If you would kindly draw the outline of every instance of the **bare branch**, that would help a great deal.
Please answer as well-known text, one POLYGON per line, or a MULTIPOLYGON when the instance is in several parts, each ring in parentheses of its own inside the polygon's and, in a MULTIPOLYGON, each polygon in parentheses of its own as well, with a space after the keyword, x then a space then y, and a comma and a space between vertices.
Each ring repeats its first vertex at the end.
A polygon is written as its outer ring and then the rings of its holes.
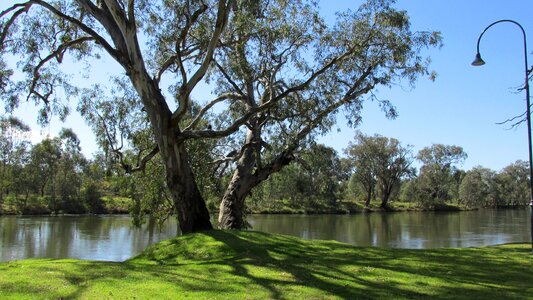
POLYGON ((140 162, 138 162, 137 166, 133 167, 130 167, 131 171, 131 173, 140 171, 144 171, 148 162, 158 153, 159 153, 159 148, 160 147, 156 146, 145 156, 144 156, 140 162))
MULTIPOLYGON (((26 3, 33 3, 45 8, 57 16, 72 23, 86 33, 95 38, 96 42, 102 46, 109 54, 120 62, 122 61, 116 49, 115 49, 102 37, 92 29, 83 23, 79 20, 73 17, 67 15, 56 9, 56 8, 45 1, 39 0, 33 0, 26 3)), ((87 2, 84 0, 78 0, 78 2, 82 1, 87 2)))
POLYGON ((31 6, 33 1, 26 1, 28 2, 14 4, 14 5, 8 8, 1 12, 0 13, 0 19, 14 10, 19 9, 17 8, 22 8, 27 10, 28 6, 31 6))
MULTIPOLYGON (((88 41, 94 40, 94 37, 82 37, 62 44, 54 51, 47 56, 39 62, 33 71, 33 77, 32 82, 30 86, 30 95, 33 94, 40 95, 36 92, 35 88, 40 77, 39 70, 49 61, 54 58, 56 58, 60 64, 61 63, 64 52, 74 45, 81 44, 88 41)), ((43 96, 39 97, 48 105, 48 100, 43 98, 43 96)))
POLYGON ((214 62, 219 70, 227 81, 232 85, 232 86, 239 94, 244 95, 244 93, 236 83, 232 79, 227 73, 223 67, 215 60, 214 61, 214 62))
POLYGON ((216 104, 228 99, 239 99, 243 97, 235 94, 227 93, 225 93, 216 98, 209 103, 201 109, 201 110, 195 118, 183 131, 187 131, 195 129, 198 123, 203 117, 207 112, 210 109, 216 104))
POLYGON ((161 66, 154 77, 154 81, 157 83, 159 83, 164 73, 174 64, 177 57, 178 56, 174 55, 170 57, 161 65, 161 66))
POLYGON ((178 45, 176 48, 176 56, 175 56, 177 64, 181 74, 183 84, 182 85, 182 89, 187 80, 187 74, 183 61, 180 47, 178 45))
POLYGON ((524 122, 528 121, 527 120, 526 115, 527 117, 527 112, 525 112, 521 114, 513 117, 501 122, 498 122, 495 124, 500 125, 505 125, 511 123, 512 123, 508 129, 509 130, 515 128, 524 122))
POLYGON ((208 164, 211 165, 215 165, 215 168, 218 168, 221 164, 235 161, 236 160, 235 157, 223 157, 225 158, 218 159, 213 161, 208 164))
POLYGON ((182 139, 201 138, 219 138, 227 136, 235 132, 244 124, 248 121, 250 117, 254 115, 256 112, 255 110, 251 110, 238 119, 232 124, 225 129, 217 131, 213 130, 205 130, 187 131, 182 133, 181 137, 182 139))
POLYGON ((233 5, 234 0, 229 0, 228 2, 221 0, 219 3, 217 18, 213 35, 208 45, 207 51, 204 60, 199 68, 187 84, 187 91, 190 93, 196 85, 203 77, 207 71, 208 67, 212 60, 214 51, 218 43, 219 38, 226 26, 229 15, 230 10, 233 5))
POLYGON ((25 3, 13 5, 13 6, 7 9, 0 13, 0 18, 4 17, 6 15, 12 11, 19 7, 23 7, 22 8, 15 12, 11 17, 6 23, 0 35, 0 48, 1 50, 4 46, 5 39, 7 35, 10 28, 18 16, 22 14, 23 13, 28 12, 32 4, 31 2, 25 2, 25 3))

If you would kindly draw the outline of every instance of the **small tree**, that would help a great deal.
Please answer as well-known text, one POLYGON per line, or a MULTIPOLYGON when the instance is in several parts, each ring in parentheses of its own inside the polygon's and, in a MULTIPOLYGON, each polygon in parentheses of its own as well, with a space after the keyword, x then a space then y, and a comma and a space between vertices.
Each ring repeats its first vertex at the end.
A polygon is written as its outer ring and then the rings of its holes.
POLYGON ((384 137, 379 135, 367 136, 359 132, 356 136, 356 143, 349 146, 346 151, 353 162, 354 170, 354 174, 365 189, 367 193, 367 199, 364 206, 369 206, 371 197, 375 187, 378 187, 381 197, 381 207, 386 208, 391 195, 395 190, 399 190, 401 181, 404 178, 414 174, 415 170, 411 166, 414 159, 412 153, 411 146, 403 147, 397 139, 384 137))
POLYGON ((56 194, 54 182, 55 177, 58 168, 62 153, 59 140, 57 139, 50 139, 48 138, 35 145, 31 151, 31 161, 30 166, 32 173, 33 182, 37 185, 40 196, 44 197, 48 187, 51 196, 55 201, 56 194))
POLYGON ((434 144, 419 151, 417 157, 423 164, 416 182, 417 189, 420 193, 417 193, 417 202, 428 208, 433 207, 451 199, 453 195, 457 195, 458 182, 457 178, 461 171, 456 166, 461 163, 468 157, 462 147, 451 145, 434 144))
POLYGON ((528 205, 530 200, 529 177, 529 167, 527 162, 519 160, 507 166, 496 175, 496 180, 499 186, 500 194, 498 205, 509 205, 513 206, 520 205, 528 205))
POLYGON ((0 212, 1 214, 4 195, 8 192, 17 188, 17 181, 20 177, 15 173, 20 173, 23 167, 23 162, 27 146, 29 143, 27 140, 30 128, 20 120, 14 117, 7 117, 1 116, 0 119, 0 212))
POLYGON ((461 183, 459 191, 459 198, 460 202, 468 207, 495 207, 497 204, 498 194, 496 180, 496 173, 489 169, 481 167, 476 167, 466 173, 461 183))
POLYGON ((97 182, 92 181, 86 182, 82 192, 84 204, 86 205, 89 213, 98 214, 105 213, 105 209, 103 205, 101 193, 97 182))
POLYGON ((352 185, 353 188, 357 182, 359 184, 366 194, 365 206, 369 208, 372 199, 374 195, 377 182, 377 170, 375 158, 372 154, 377 153, 377 149, 374 149, 374 145, 370 142, 371 137, 368 137, 359 132, 355 138, 355 144, 350 143, 348 147, 345 151, 350 159, 354 171, 352 176, 353 180, 352 185))

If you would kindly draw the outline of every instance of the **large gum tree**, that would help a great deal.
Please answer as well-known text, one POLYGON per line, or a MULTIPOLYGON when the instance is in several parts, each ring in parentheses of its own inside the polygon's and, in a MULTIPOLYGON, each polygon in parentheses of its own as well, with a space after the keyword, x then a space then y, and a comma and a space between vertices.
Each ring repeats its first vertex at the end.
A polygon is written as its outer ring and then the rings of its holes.
POLYGON ((245 200, 255 187, 298 158, 298 153, 317 135, 328 131, 336 121, 338 113, 343 113, 351 125, 356 126, 361 119, 361 109, 365 99, 377 100, 389 117, 395 117, 396 111, 390 102, 378 99, 372 92, 378 87, 387 87, 397 83, 414 84, 417 78, 426 75, 433 78, 433 73, 428 71, 429 60, 422 56, 421 51, 429 47, 440 46, 441 40, 438 32, 412 32, 407 12, 393 8, 394 1, 368 0, 356 10, 338 13, 335 24, 327 23, 322 19, 316 6, 312 1, 294 1, 272 0, 268 1, 257 1, 257 7, 239 7, 234 13, 240 17, 230 24, 223 35, 225 39, 237 42, 221 47, 215 55, 213 75, 217 80, 217 93, 232 98, 227 115, 258 111, 247 123, 240 136, 241 141, 227 159, 234 162, 234 169, 220 205, 219 224, 221 228, 244 228, 246 224, 244 217, 245 200))
MULTIPOLYGON (((89 70, 93 61, 104 55, 118 63, 142 103, 142 110, 148 119, 166 174, 166 183, 175 204, 181 231, 185 233, 212 228, 207 208, 193 176, 185 140, 197 137, 212 138, 228 135, 236 130, 250 116, 242 116, 232 121, 227 127, 216 130, 199 130, 182 128, 182 119, 191 106, 191 93, 201 81, 212 63, 213 55, 218 45, 232 42, 224 40, 222 34, 231 18, 231 9, 237 5, 235 0, 171 0, 159 1, 137 0, 31 0, 16 3, 0 12, 0 93, 8 108, 15 108, 21 100, 30 100, 42 105, 41 115, 44 120, 51 113, 66 113, 65 99, 75 99, 80 91, 76 82, 70 80, 61 65, 63 61, 88 62, 85 66, 89 70), (161 82, 165 75, 171 82, 173 97, 165 96, 161 82), (15 65, 9 61, 18 61, 15 65)), ((107 77, 102 80, 110 82, 107 77)))

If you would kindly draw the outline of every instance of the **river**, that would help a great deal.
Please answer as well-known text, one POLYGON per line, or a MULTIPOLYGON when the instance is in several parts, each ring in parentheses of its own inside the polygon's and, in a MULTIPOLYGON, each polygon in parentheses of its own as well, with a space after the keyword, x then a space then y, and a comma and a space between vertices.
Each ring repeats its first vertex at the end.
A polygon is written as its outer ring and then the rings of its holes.
MULTIPOLYGON (((254 230, 292 235, 308 239, 336 240, 359 246, 370 246, 417 249, 451 247, 470 247, 519 242, 530 242, 530 213, 528 208, 519 210, 485 210, 458 212, 443 212, 439 213, 423 212, 378 213, 347 215, 251 215, 248 219, 254 230)), ((149 220, 140 228, 132 228, 130 216, 49 216, 27 217, 3 216, 0 220, 0 261, 6 261, 30 258, 71 258, 95 260, 123 261, 139 253, 149 245, 177 234, 176 220, 169 220, 161 228, 154 222, 149 220)))

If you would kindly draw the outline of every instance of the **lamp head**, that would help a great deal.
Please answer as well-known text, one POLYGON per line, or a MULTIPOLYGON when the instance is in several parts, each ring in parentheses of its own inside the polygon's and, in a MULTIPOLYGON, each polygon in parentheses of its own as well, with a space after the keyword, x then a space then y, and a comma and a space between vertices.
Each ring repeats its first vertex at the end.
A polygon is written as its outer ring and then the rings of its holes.
POLYGON ((485 63, 481 57, 479 51, 476 55, 475 59, 472 63, 471 65, 474 66, 481 66, 485 64, 485 63))

